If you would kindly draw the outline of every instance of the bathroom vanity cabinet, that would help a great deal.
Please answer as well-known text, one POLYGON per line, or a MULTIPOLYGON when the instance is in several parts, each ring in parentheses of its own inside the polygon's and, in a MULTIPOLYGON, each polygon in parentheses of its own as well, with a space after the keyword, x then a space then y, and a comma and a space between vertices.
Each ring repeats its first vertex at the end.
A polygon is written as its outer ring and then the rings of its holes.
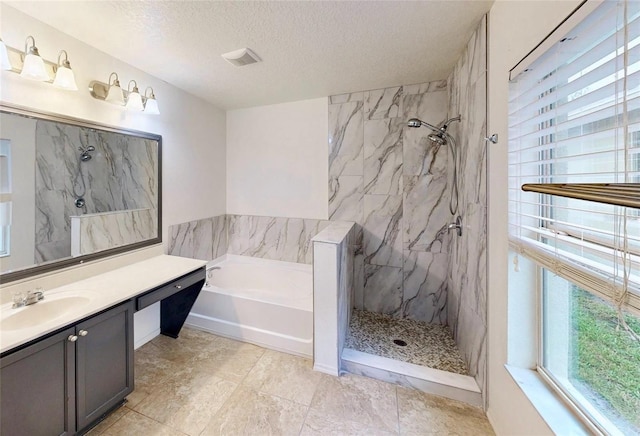
POLYGON ((134 301, 130 300, 55 333, 49 335, 0 359, 0 390, 1 410, 0 435, 72 435, 85 429, 124 400, 134 387, 133 326, 134 301))

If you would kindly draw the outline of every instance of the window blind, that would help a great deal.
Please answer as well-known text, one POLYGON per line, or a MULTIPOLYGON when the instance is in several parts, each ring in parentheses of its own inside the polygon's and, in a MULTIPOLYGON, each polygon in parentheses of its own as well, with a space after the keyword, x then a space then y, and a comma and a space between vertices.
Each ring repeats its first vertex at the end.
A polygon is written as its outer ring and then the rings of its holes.
POLYGON ((604 2, 549 49, 510 81, 509 125, 509 232, 511 245, 514 250, 579 286, 628 310, 640 314, 640 209, 521 190, 522 184, 613 183, 640 184, 640 1, 610 0, 604 2))

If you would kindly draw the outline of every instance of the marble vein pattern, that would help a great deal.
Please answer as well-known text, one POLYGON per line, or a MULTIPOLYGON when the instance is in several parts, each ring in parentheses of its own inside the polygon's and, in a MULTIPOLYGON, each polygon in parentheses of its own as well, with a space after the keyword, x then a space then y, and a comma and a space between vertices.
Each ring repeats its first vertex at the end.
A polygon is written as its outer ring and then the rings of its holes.
POLYGON ((391 196, 385 195, 365 195, 364 206, 365 220, 364 224, 363 247, 365 258, 365 263, 372 265, 403 267, 403 250, 401 230, 402 226, 402 196, 398 195, 391 196))
POLYGON ((403 275, 402 268, 365 264, 364 267, 364 309, 370 311, 378 313, 398 315, 402 304, 403 275))
POLYGON ((351 102, 364 101, 364 92, 356 92, 354 93, 349 93, 331 96, 329 98, 329 104, 337 104, 351 102))
POLYGON ((311 264, 313 255, 311 239, 328 225, 328 221, 308 219, 251 216, 243 215, 228 215, 228 254, 234 254, 265 258, 276 260, 311 264))
POLYGON ((231 340, 184 327, 178 340, 159 336, 135 351, 135 389, 124 406, 114 412, 90 431, 88 435, 207 435, 212 434, 267 435, 326 435, 330 434, 375 435, 421 434, 432 428, 447 434, 493 434, 483 411, 464 404, 353 374, 336 377, 313 371, 311 360, 231 340), (422 420, 427 415, 429 422, 422 420))
POLYGON ((136 209, 71 217, 71 242, 72 256, 84 255, 122 246, 127 244, 145 241, 157 236, 157 211, 153 209, 136 209))
POLYGON ((406 251, 403 270, 404 278, 404 292, 401 312, 403 317, 420 320, 433 324, 446 325, 448 321, 447 316, 448 312, 448 289, 447 285, 449 260, 447 253, 438 253, 411 251, 406 251))
POLYGON ((405 249, 413 251, 426 251, 436 253, 447 252, 447 226, 451 218, 449 207, 447 183, 447 175, 429 176, 404 176, 403 218, 405 223, 403 240, 405 249))
POLYGON ((364 109, 365 119, 370 120, 376 119, 393 118, 400 116, 402 113, 402 87, 395 87, 389 88, 368 91, 364 93, 364 109))
POLYGON ((158 180, 157 143, 147 139, 42 120, 37 120, 36 125, 35 229, 36 263, 70 256, 71 223, 69 218, 80 213, 89 214, 119 211, 130 209, 156 209, 158 205, 158 180), (79 148, 93 146, 92 159, 81 163, 79 148), (78 209, 74 203, 77 197, 85 198, 85 208, 78 209))
POLYGON ((214 243, 217 247, 221 245, 224 249, 221 254, 226 254, 226 220, 224 215, 220 216, 173 225, 169 227, 169 254, 179 256, 205 260, 211 260, 219 256, 214 256, 214 243), (218 225, 215 227, 218 232, 214 233, 214 223, 218 225))
POLYGON ((354 310, 351 317, 350 330, 346 345, 349 348, 359 351, 427 367, 464 375, 468 374, 466 365, 457 347, 451 331, 446 325, 432 324, 405 318, 397 318, 387 315, 358 310, 354 310), (396 345, 393 340, 401 340, 405 342, 405 346, 396 345))
POLYGON ((410 287, 423 282, 416 280, 415 273, 407 283, 401 277, 409 252, 446 253, 448 240, 446 228, 451 218, 448 211, 449 195, 449 150, 428 140, 428 129, 409 129, 404 125, 409 118, 416 117, 436 125, 447 118, 448 81, 440 81, 367 91, 330 97, 329 219, 353 221, 362 226, 362 250, 355 253, 353 305, 357 308, 365 308, 403 316, 421 317, 425 320, 446 319, 441 303, 446 301, 447 284, 443 287, 441 277, 434 277, 432 281, 441 298, 427 298, 425 304, 418 304, 418 300, 434 292, 410 287), (334 148, 333 133, 352 126, 350 116, 362 100, 362 125, 357 118, 358 127, 362 127, 364 134, 342 151, 334 148), (390 276, 385 276, 377 267, 393 268, 390 276), (343 156, 351 156, 347 171, 343 156), (404 297, 412 300, 404 305, 404 297))
POLYGON ((464 231, 461 237, 452 236, 449 254, 450 267, 447 280, 449 289, 448 318, 461 353, 482 391, 486 391, 486 340, 487 322, 486 318, 487 288, 486 261, 487 233, 486 186, 487 142, 483 138, 489 134, 486 130, 486 54, 486 18, 484 18, 474 33, 448 80, 449 104, 452 113, 460 113, 463 120, 459 123, 452 123, 450 133, 458 138, 459 150, 459 215, 463 218, 464 231))
POLYGON ((363 151, 363 103, 359 101, 333 105, 329 105, 329 173, 330 177, 346 176, 363 176, 363 165, 362 161, 363 151))
POLYGON ((364 126, 364 194, 376 194, 397 195, 402 193, 402 173, 403 163, 402 148, 403 128, 405 120, 401 118, 387 118, 389 119, 371 120, 365 121, 364 126))
POLYGON ((329 219, 332 221, 353 221, 359 224, 363 223, 363 176, 342 176, 329 179, 329 219))

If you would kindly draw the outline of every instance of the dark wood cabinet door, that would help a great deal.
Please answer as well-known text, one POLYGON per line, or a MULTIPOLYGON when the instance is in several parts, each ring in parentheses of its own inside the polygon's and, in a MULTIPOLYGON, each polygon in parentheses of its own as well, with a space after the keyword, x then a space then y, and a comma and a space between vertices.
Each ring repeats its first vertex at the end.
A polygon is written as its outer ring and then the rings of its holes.
POLYGON ((75 424, 75 343, 68 339, 74 335, 74 328, 69 328, 0 359, 0 403, 1 409, 0 434, 16 436, 63 435, 73 435, 76 429, 75 424))
POLYGON ((76 372, 77 394, 77 426, 79 430, 85 429, 118 404, 134 389, 134 363, 133 324, 134 302, 130 301, 107 311, 77 325, 75 333, 78 337, 76 344, 77 363, 76 372))

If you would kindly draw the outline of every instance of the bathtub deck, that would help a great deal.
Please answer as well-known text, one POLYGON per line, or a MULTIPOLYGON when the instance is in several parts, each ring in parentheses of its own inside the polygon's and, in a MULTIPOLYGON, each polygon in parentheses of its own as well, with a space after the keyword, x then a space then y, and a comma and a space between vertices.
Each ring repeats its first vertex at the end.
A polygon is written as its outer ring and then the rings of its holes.
POLYGON ((353 310, 351 315, 350 332, 346 343, 346 347, 365 353, 402 361, 426 367, 459 374, 467 375, 468 371, 465 363, 462 359, 450 331, 447 326, 433 325, 407 319, 396 319, 385 315, 357 310, 353 310), (393 339, 403 340, 408 345, 402 346, 394 344, 393 339))

